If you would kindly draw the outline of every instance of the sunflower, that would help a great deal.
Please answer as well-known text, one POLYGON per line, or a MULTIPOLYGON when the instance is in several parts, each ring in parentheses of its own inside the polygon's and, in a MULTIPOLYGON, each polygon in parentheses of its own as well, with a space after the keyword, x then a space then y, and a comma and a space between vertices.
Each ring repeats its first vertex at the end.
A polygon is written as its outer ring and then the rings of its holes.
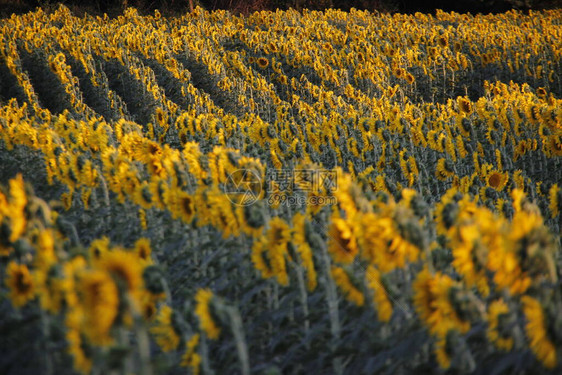
POLYGON ((555 185, 552 185, 549 191, 549 208, 551 215, 552 218, 556 217, 559 214, 562 209, 562 189, 558 188, 558 184, 553 184, 555 185))
POLYGON ((493 171, 489 171, 486 177, 486 186, 494 189, 497 191, 502 191, 505 187, 506 186, 509 179, 509 175, 505 172, 493 171))
POLYGON ((286 269, 286 262, 285 257, 288 256, 287 245, 291 238, 291 231, 289 226, 283 219, 276 217, 269 221, 270 227, 267 232, 267 239, 268 257, 271 267, 272 272, 276 277, 278 282, 282 285, 287 285, 289 281, 286 269))
POLYGON ((543 99, 547 96, 547 92, 544 87, 539 87, 538 89, 537 87, 536 93, 539 98, 543 98, 543 99))
POLYGON ((151 260, 151 248, 150 239, 146 238, 139 238, 135 243, 134 250, 138 257, 149 264, 152 263, 151 260))
POLYGON ((140 312, 145 321, 149 322, 153 321, 157 313, 156 300, 155 296, 148 292, 143 292, 140 301, 140 312))
POLYGON ((451 365, 452 349, 450 345, 448 345, 447 334, 445 337, 439 338, 435 343, 434 353, 440 368, 444 369, 448 369, 451 365))
POLYGON ((109 344, 113 341, 110 335, 110 330, 118 314, 119 304, 119 294, 117 286, 108 273, 101 270, 94 270, 81 274, 77 288, 81 304, 74 313, 79 312, 83 314, 82 327, 85 334, 93 344, 104 346, 109 344))
POLYGON ((99 263, 99 267, 107 272, 112 276, 119 287, 123 288, 123 291, 130 293, 137 297, 143 285, 143 280, 142 273, 144 268, 140 261, 139 257, 135 253, 119 249, 115 249, 104 254, 101 258, 99 263))
POLYGON ((263 69, 267 68, 269 64, 269 60, 268 59, 264 57, 261 57, 257 59, 257 63, 260 68, 263 69))
POLYGON ((405 78, 406 82, 411 85, 415 82, 415 79, 414 75, 408 72, 407 74, 406 72, 405 78))
POLYGON ((18 264, 12 261, 8 265, 6 270, 7 276, 5 282, 10 291, 9 297, 15 307, 21 307, 34 298, 35 294, 35 284, 32 276, 27 266, 22 264, 18 264))
POLYGON ((463 279, 468 287, 476 286, 481 294, 486 297, 489 293, 489 286, 487 280, 485 268, 488 262, 489 253, 489 249, 495 250, 503 245, 503 239, 502 234, 503 222, 494 216, 490 210, 481 209, 476 212, 474 219, 465 220, 461 225, 457 226, 453 233, 452 246, 452 252, 454 259, 452 263, 456 270, 462 275, 463 279))
POLYGON ((169 305, 163 305, 160 310, 153 325, 150 329, 150 333, 153 334, 158 345, 165 353, 176 349, 180 342, 180 335, 177 333, 173 323, 174 310, 169 305))
POLYGON ((487 318, 488 322, 487 337, 496 347, 505 351, 509 351, 512 349, 514 342, 513 338, 506 334, 505 330, 502 328, 506 325, 503 324, 505 318, 509 313, 509 307, 502 299, 498 299, 489 304, 487 318))
POLYGON ((264 236, 253 242, 252 250, 251 259, 254 266, 260 272, 262 277, 266 279, 273 277, 274 274, 272 269, 271 262, 267 253, 268 242, 264 236))
POLYGON ((57 256, 55 252, 55 244, 54 233, 52 229, 44 229, 39 232, 37 236, 36 256, 34 264, 37 268, 43 270, 48 270, 51 266, 57 262, 57 256))
POLYGON ((427 326, 430 332, 438 337, 443 338, 449 330, 453 329, 465 334, 470 328, 470 322, 464 320, 460 318, 455 309, 450 298, 453 288, 458 288, 461 286, 448 276, 438 272, 433 276, 426 267, 418 275, 413 285, 414 293, 414 304, 417 312, 421 319, 427 326))
POLYGON ((314 264, 312 251, 309 244, 306 240, 306 217, 302 213, 298 213, 293 216, 293 232, 292 242, 298 253, 303 266, 305 268, 307 275, 307 287, 309 291, 315 290, 317 283, 317 273, 314 264))
POLYGON ((195 215, 195 209, 192 195, 182 191, 178 194, 177 201, 177 208, 179 215, 185 223, 190 223, 193 219, 195 215))
POLYGON ((392 72, 393 72, 393 75, 398 78, 402 78, 404 77, 406 73, 405 70, 399 67, 395 67, 392 72))
MULTIPOLYGON (((207 202, 210 206, 209 219, 212 225, 222 231, 222 237, 227 238, 230 236, 239 236, 240 230, 240 226, 235 212, 232 207, 232 202, 229 200, 227 195, 215 190, 214 190, 209 194, 207 196, 207 202)), ((198 215, 198 219, 202 217, 202 215, 198 215)))
POLYGON ((150 190, 150 186, 148 182, 144 181, 142 183, 136 186, 134 191, 133 198, 134 202, 139 205, 144 209, 148 209, 152 207, 152 194, 150 190))
POLYGON ((447 159, 443 158, 440 158, 437 163, 435 175, 436 175, 438 179, 442 181, 446 181, 450 178, 454 176, 455 174, 453 170, 452 162, 447 159))
POLYGON ((549 337, 543 309, 539 301, 530 296, 524 296, 520 299, 523 305, 523 309, 527 322, 525 329, 527 336, 530 341, 530 348, 536 356, 543 364, 546 367, 550 369, 555 367, 557 364, 557 358, 556 349, 549 337))
POLYGON ((102 258, 109 250, 110 240, 107 236, 103 236, 102 238, 92 241, 88 250, 89 258, 94 264, 102 258))
POLYGON ((169 188, 169 186, 166 181, 160 178, 153 178, 149 184, 149 190, 151 195, 150 197, 151 201, 157 208, 164 209, 169 188))
POLYGON ((472 105, 470 101, 470 100, 467 99, 462 97, 460 97, 457 99, 457 103, 459 108, 462 113, 466 114, 470 114, 472 111, 472 105))
MULTIPOLYGON (((419 248, 401 235, 399 226, 392 216, 395 212, 389 212, 382 216, 372 213, 367 213, 361 216, 361 231, 360 240, 362 251, 362 256, 376 265, 379 270, 384 273, 389 272, 397 268, 405 267, 406 263, 416 261, 419 255, 419 248)), ((410 233, 410 223, 406 223, 403 227, 405 234, 410 233)))
POLYGON ((341 263, 347 264, 353 261, 358 252, 357 240, 352 227, 345 219, 337 217, 332 219, 329 231, 328 249, 335 261, 341 263))
POLYGON ((547 145, 549 150, 552 155, 558 157, 562 156, 562 135, 558 134, 558 135, 554 134, 556 135, 551 135, 547 137, 547 145))
POLYGON ((141 208, 138 211, 138 215, 141 226, 141 227, 143 230, 147 230, 148 227, 146 210, 145 210, 141 208))
POLYGON ((219 337, 221 330, 217 325, 214 320, 211 311, 211 302, 213 298, 213 292, 209 289, 198 289, 198 290, 195 296, 196 305, 195 309, 195 313, 199 320, 200 327, 206 334, 210 339, 216 339, 219 337))
POLYGON ((343 268, 335 266, 331 266, 331 275, 333 279, 336 284, 342 291, 345 297, 348 301, 353 303, 358 306, 364 306, 364 296, 362 292, 352 283, 348 274, 343 268))
POLYGON ((201 356, 196 352, 196 348, 199 344, 200 336, 199 334, 193 334, 186 344, 186 350, 182 356, 180 365, 183 367, 189 367, 193 375, 198 375, 200 371, 200 367, 202 360, 201 356))
POLYGON ((388 297, 388 294, 382 282, 380 273, 373 265, 369 265, 366 271, 365 275, 367 286, 373 291, 374 295, 374 301, 375 309, 377 310, 378 318, 381 322, 389 322, 393 312, 393 308, 391 303, 388 297))
POLYGON ((242 232, 254 238, 258 237, 262 234, 265 223, 265 208, 260 204, 256 202, 255 204, 247 205, 238 205, 236 208, 236 215, 241 228, 242 232))
POLYGON ((92 359, 89 354, 92 354, 90 345, 86 342, 86 338, 82 335, 80 331, 76 329, 69 329, 66 333, 66 338, 68 345, 68 352, 72 355, 73 359, 73 363, 74 369, 80 372, 80 373, 87 374, 91 373, 93 363, 92 359))
POLYGON ((291 230, 289 226, 282 218, 278 217, 273 217, 269 222, 270 227, 267 232, 267 235, 269 246, 273 247, 278 246, 284 246, 290 241, 291 237, 291 230))

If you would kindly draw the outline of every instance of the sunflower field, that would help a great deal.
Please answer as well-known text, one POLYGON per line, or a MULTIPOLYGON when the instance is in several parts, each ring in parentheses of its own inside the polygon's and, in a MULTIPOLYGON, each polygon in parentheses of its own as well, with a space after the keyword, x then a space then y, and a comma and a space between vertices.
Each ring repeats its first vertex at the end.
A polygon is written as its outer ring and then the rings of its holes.
POLYGON ((484 15, 450 13, 393 15, 351 10, 257 12, 246 17, 200 9, 179 17, 142 16, 132 7, 116 18, 73 15, 62 5, 54 12, 37 11, 0 20, 0 373, 5 374, 501 374, 559 374, 562 370, 562 246, 562 10, 484 15))

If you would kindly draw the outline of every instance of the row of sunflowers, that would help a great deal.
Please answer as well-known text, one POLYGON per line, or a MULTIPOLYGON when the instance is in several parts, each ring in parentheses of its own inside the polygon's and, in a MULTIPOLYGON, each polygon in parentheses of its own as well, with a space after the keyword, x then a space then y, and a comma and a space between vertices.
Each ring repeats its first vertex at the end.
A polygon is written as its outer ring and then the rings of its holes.
POLYGON ((560 11, 471 16, 454 13, 387 15, 355 11, 263 12, 244 17, 199 9, 182 17, 141 16, 131 7, 120 17, 76 17, 63 7, 52 13, 37 11, 0 22, 0 183, 0 291, 5 297, 0 305, 0 330, 6 338, 0 359, 1 372, 82 372, 165 373, 187 368, 193 373, 421 373, 557 372, 561 365, 560 229, 562 225, 562 99, 560 11))

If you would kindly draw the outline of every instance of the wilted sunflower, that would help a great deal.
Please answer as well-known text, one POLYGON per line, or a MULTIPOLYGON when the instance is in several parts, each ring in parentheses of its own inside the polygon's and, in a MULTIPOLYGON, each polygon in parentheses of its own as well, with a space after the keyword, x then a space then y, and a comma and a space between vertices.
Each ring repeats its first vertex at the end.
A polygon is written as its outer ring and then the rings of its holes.
POLYGON ((27 266, 22 264, 18 264, 12 260, 8 265, 6 270, 7 276, 5 282, 10 291, 9 297, 15 307, 21 307, 34 298, 35 292, 35 284, 32 276, 27 266))
POLYGON ((211 302, 213 298, 213 292, 209 289, 198 289, 195 297, 196 305, 195 309, 195 313, 199 320, 201 329, 203 330, 210 339, 216 339, 219 337, 221 330, 215 322, 211 313, 211 302))

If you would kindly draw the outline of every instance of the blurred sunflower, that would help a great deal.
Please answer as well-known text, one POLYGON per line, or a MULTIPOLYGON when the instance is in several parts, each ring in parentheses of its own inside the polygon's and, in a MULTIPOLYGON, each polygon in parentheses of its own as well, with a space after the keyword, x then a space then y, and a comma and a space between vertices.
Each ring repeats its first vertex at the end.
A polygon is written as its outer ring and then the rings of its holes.
POLYGON ((186 349, 181 359, 181 367, 189 367, 191 370, 193 375, 198 375, 200 371, 200 367, 202 360, 201 356, 196 352, 196 348, 199 344, 200 336, 199 334, 193 334, 186 344, 186 349))
POLYGON ((107 272, 111 275, 122 292, 129 293, 133 299, 129 302, 137 303, 144 282, 143 281, 142 273, 144 267, 139 257, 135 253, 121 249, 113 249, 102 256, 98 265, 101 269, 107 272))
POLYGON ((86 337, 83 336, 79 330, 75 329, 69 329, 66 333, 66 338, 68 345, 68 352, 72 355, 73 359, 73 365, 75 369, 83 374, 90 374, 92 368, 93 362, 91 356, 93 354, 91 345, 88 343, 86 337))
POLYGON ((447 181, 447 180, 455 175, 452 162, 449 160, 444 158, 440 158, 437 163, 436 170, 435 175, 436 173, 437 178, 442 181, 447 181))
POLYGON ((32 276, 27 266, 23 264, 19 264, 11 260, 6 269, 7 276, 5 282, 10 291, 9 297, 15 307, 21 307, 34 298, 35 294, 35 284, 32 276))
POLYGON ((165 353, 176 349, 180 342, 180 335, 176 330, 173 323, 173 316, 175 313, 171 307, 167 305, 163 305, 157 315, 155 321, 150 329, 150 333, 153 334, 158 345, 165 353))
POLYGON ((152 263, 151 258, 151 252, 152 252, 151 248, 150 239, 148 238, 139 238, 135 243, 134 250, 137 255, 140 259, 148 264, 152 263))
POLYGON ((347 264, 353 261, 358 252, 357 240, 352 227, 344 218, 334 217, 331 222, 329 231, 328 250, 336 262, 347 264))
POLYGON ((551 215, 552 219, 553 218, 559 215, 559 214, 562 209, 562 189, 558 188, 558 184, 553 184, 549 190, 549 207, 548 205, 551 215))
POLYGON ((199 320, 200 326, 209 338, 215 340, 219 337, 221 330, 217 325, 215 321, 211 312, 211 304, 213 297, 213 292, 209 289, 198 289, 198 290, 195 296, 196 305, 195 309, 195 313, 199 320))
POLYGON ((352 282, 348 273, 343 268, 335 266, 331 266, 331 275, 334 280, 336 284, 342 291, 346 299, 351 302, 358 306, 363 306, 365 298, 363 294, 352 282))
POLYGON ((543 308, 538 300, 530 296, 522 296, 521 301, 523 306, 523 310, 527 323, 525 327, 525 330, 530 341, 530 347, 533 352, 546 368, 553 369, 557 364, 557 357, 556 348, 550 339, 548 329, 547 331, 548 324, 545 320, 543 308))
POLYGON ((502 191, 506 186, 509 179, 508 173, 506 172, 501 172, 493 170, 492 170, 487 173, 486 180, 486 186, 490 187, 496 190, 497 191, 502 191))
POLYGON ((269 60, 267 58, 263 57, 259 57, 257 60, 257 63, 260 68, 263 69, 267 68, 269 64, 269 60))
POLYGON ((513 348, 514 342, 513 338, 508 335, 503 328, 506 325, 503 323, 505 318, 509 313, 509 307, 502 299, 498 299, 489 304, 487 318, 488 323, 487 336, 489 339, 496 347, 505 351, 509 351, 513 348))
POLYGON ((459 108, 461 112, 465 114, 469 114, 471 113, 473 108, 471 102, 466 98, 460 97, 457 99, 457 103, 459 108))
POLYGON ((387 292, 382 282, 380 273, 373 265, 369 265, 366 271, 365 276, 366 282, 368 287, 373 291, 374 295, 374 300, 375 308, 377 311, 379 321, 384 322, 389 322, 393 312, 393 308, 388 296, 387 292))
POLYGON ((101 270, 93 270, 81 274, 77 288, 81 304, 77 308, 83 316, 82 325, 83 331, 91 342, 97 345, 104 346, 113 342, 110 332, 118 313, 119 305, 119 296, 118 289, 116 285, 109 274, 101 270))

